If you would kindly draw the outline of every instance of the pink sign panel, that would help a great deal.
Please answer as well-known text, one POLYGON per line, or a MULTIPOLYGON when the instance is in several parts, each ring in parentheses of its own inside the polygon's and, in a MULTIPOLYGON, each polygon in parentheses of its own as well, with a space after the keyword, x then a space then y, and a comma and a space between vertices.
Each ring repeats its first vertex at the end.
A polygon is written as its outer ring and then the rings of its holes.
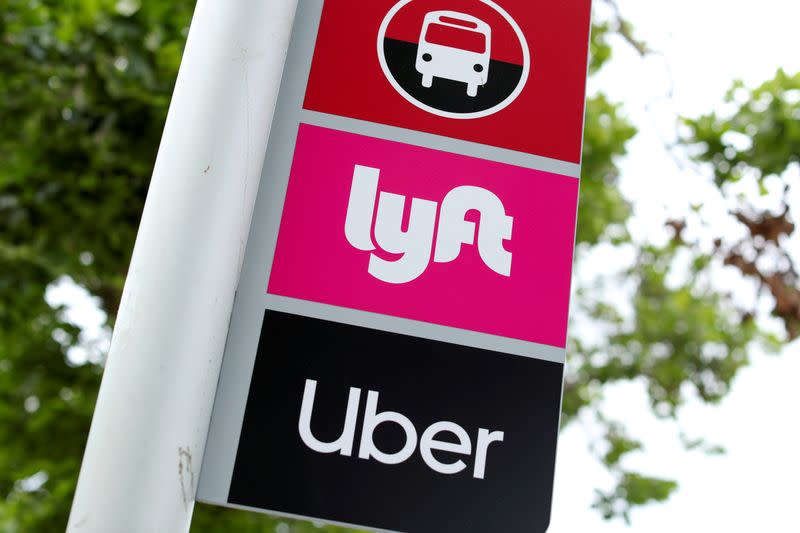
POLYGON ((301 123, 267 293, 433 323, 565 348, 575 221, 579 184, 575 178, 307 125, 301 123))

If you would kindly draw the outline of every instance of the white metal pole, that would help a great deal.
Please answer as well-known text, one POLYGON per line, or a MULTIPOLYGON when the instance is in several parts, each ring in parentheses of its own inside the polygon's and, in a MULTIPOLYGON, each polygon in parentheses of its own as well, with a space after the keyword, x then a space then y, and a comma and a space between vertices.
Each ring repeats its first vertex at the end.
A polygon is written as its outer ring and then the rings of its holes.
POLYGON ((297 0, 198 0, 146 202, 88 440, 67 531, 71 533, 175 533, 188 531, 227 329, 297 0))

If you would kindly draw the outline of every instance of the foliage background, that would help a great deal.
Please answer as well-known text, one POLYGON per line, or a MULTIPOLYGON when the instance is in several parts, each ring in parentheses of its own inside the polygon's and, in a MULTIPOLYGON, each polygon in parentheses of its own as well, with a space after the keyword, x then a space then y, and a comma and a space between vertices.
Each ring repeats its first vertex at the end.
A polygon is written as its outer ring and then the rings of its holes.
MULTIPOLYGON (((65 278, 85 290, 105 314, 108 329, 113 324, 193 5, 189 0, 0 0, 0 494, 0 531, 60 531, 65 526, 107 348, 107 335, 82 331, 65 306, 46 296, 65 278)), ((742 231, 701 237, 692 229, 706 226, 701 205, 692 205, 687 218, 665 221, 674 236, 664 244, 636 241, 628 230, 633 209, 619 189, 619 159, 637 132, 621 105, 599 92, 590 96, 587 107, 577 261, 589 261, 599 246, 634 248, 636 261, 620 275, 577 282, 573 308, 573 333, 564 403, 564 426, 589 416, 603 429, 592 449, 617 482, 613 490, 598 491, 595 507, 605 518, 626 520, 635 506, 666 500, 676 488, 675 480, 652 477, 626 467, 624 457, 643 448, 624 424, 604 414, 600 401, 608 384, 643 379, 654 414, 669 421, 690 398, 714 404, 726 396, 737 373, 748 364, 754 342, 773 350, 800 335, 800 296, 797 273, 785 243, 795 230, 788 202, 777 210, 760 208, 756 199, 736 194, 734 185, 752 181, 764 190, 765 179, 785 180, 786 170, 800 161, 800 76, 780 71, 757 88, 736 84, 727 96, 728 111, 683 119, 676 148, 698 165, 720 193, 736 206, 729 215, 742 231), (768 296, 773 316, 784 326, 779 334, 762 331, 756 309, 743 307, 713 281, 720 269, 733 270, 768 296), (609 290, 631 294, 625 310, 605 297, 609 290)), ((607 8, 593 32, 591 75, 597 75, 612 58, 611 39, 623 39, 638 55, 654 54, 611 0, 597 0, 607 8)), ((197 506, 192 531, 321 531, 312 525, 197 506)), ((686 439, 686 447, 713 454, 725 450, 700 438, 686 439)))

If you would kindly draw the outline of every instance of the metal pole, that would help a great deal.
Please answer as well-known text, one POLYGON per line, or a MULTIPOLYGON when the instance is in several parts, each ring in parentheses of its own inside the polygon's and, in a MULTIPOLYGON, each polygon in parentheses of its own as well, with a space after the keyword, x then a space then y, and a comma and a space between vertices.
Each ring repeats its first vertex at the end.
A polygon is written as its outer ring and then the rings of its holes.
POLYGON ((172 533, 188 531, 227 329, 297 0, 198 0, 144 210, 81 469, 67 530, 71 533, 172 533))

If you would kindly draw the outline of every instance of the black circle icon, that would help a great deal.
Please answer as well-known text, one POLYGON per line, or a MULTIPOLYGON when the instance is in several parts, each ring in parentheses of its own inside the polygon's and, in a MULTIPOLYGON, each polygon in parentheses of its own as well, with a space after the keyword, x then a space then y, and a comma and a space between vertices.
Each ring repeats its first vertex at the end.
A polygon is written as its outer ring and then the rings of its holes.
POLYGON ((520 94, 527 80, 530 69, 530 57, 526 40, 520 28, 510 15, 492 0, 401 0, 387 14, 379 30, 378 53, 382 68, 388 80, 398 93, 415 106, 437 115, 452 118, 478 118, 490 115, 506 107, 520 94))

